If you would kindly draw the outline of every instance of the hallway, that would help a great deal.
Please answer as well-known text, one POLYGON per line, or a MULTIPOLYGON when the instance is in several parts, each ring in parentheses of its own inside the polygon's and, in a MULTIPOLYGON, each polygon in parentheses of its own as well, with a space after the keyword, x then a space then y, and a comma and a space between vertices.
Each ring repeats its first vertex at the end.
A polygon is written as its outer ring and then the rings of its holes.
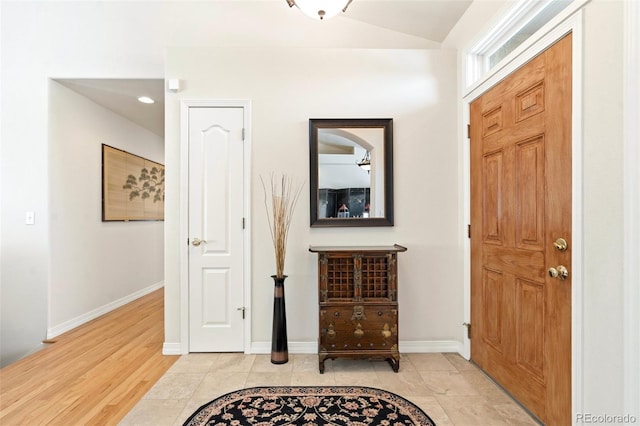
POLYGON ((162 355, 164 302, 164 289, 159 289, 139 299, 53 339, 55 343, 0 370, 0 424, 9 426, 41 424, 58 425, 113 425, 118 423, 147 392, 179 357, 162 355))

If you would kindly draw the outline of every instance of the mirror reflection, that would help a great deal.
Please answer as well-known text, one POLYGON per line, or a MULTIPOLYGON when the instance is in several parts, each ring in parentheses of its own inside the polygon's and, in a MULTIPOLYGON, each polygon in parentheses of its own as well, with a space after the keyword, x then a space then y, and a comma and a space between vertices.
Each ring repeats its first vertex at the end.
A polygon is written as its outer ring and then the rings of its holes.
POLYGON ((384 217, 384 172, 381 167, 384 163, 384 128, 328 128, 318 130, 318 181, 319 193, 318 218, 355 218, 384 217))
POLYGON ((311 183, 311 226, 392 226, 391 187, 392 178, 391 159, 391 119, 311 119, 310 123, 311 183))

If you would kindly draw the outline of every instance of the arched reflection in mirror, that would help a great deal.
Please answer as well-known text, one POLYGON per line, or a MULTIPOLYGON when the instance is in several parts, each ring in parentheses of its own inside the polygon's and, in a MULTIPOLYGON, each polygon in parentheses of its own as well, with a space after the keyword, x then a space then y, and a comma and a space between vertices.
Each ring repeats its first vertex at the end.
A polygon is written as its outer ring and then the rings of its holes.
POLYGON ((310 187, 311 227, 329 226, 393 226, 393 216, 392 119, 311 119, 309 127, 310 131, 310 187))

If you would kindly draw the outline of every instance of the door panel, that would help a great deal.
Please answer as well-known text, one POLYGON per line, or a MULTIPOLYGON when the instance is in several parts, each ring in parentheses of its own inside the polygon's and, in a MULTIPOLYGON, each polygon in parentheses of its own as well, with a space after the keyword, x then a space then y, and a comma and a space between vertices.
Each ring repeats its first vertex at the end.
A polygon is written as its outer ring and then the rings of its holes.
POLYGON ((502 303, 504 299, 502 295, 503 293, 503 275, 499 272, 485 269, 483 279, 483 319, 482 324, 484 325, 483 336, 485 343, 492 346, 497 352, 503 352, 503 325, 502 316, 503 308, 502 303))
POLYGON ((516 243, 518 248, 541 251, 543 247, 544 205, 543 201, 545 185, 544 178, 544 137, 536 137, 516 145, 515 169, 516 189, 516 243))
POLYGON ((189 237, 190 241, 189 256, 189 352, 209 352, 244 351, 244 333, 243 316, 244 294, 243 199, 243 107, 189 107, 189 237))
POLYGON ((571 425, 571 275, 566 280, 550 276, 547 271, 560 265, 571 267, 571 242, 567 251, 557 250, 552 243, 558 238, 571 240, 571 36, 569 34, 471 103, 471 317, 472 323, 471 356, 474 361, 543 422, 550 425, 571 425))
POLYGON ((516 334, 521 337, 517 340, 516 359, 519 366, 529 371, 542 384, 544 380, 543 368, 544 350, 544 288, 541 284, 531 281, 521 279, 516 282, 516 302, 515 307, 516 329, 516 334))
POLYGON ((210 325, 225 325, 230 323, 228 304, 227 302, 230 296, 229 269, 202 268, 202 296, 199 302, 201 306, 202 318, 202 323, 210 325))
POLYGON ((485 181, 483 187, 483 234, 486 243, 502 245, 501 227, 499 221, 501 213, 502 189, 502 163, 503 155, 502 151, 498 151, 487 155, 483 158, 484 171, 483 174, 485 181))
MULTIPOLYGON (((229 208, 232 204, 233 176, 230 176, 229 163, 230 143, 239 143, 232 140, 228 130, 217 125, 202 131, 201 137, 202 141, 198 152, 194 154, 198 157, 195 161, 201 162, 202 167, 202 194, 206 194, 203 200, 202 208, 203 236, 207 244, 203 248, 206 254, 229 254, 232 247, 229 246, 228 230, 229 220, 229 208)), ((209 112, 206 110, 200 110, 199 112, 209 112)))

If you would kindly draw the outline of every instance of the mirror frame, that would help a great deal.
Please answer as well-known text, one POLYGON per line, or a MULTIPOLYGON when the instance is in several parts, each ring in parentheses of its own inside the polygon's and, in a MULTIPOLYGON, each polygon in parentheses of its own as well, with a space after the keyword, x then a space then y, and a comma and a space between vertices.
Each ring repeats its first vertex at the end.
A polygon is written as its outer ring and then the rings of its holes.
POLYGON ((309 142, 310 176, 310 227, 357 227, 394 226, 393 176, 393 119, 387 118, 363 119, 309 119, 309 142), (382 128, 384 132, 383 138, 384 148, 384 217, 359 218, 318 218, 319 197, 318 154, 318 130, 326 128, 382 128))

